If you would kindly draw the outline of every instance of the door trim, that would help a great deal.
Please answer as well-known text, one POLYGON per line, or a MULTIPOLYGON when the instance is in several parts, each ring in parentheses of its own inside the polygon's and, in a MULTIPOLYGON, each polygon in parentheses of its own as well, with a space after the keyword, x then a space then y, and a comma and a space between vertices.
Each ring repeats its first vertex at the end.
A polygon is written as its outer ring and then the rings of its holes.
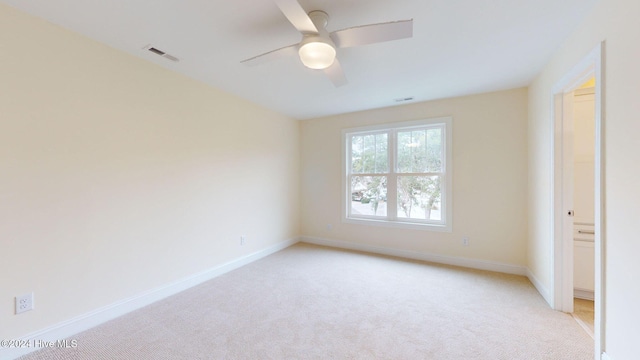
POLYGON ((553 216, 552 292, 553 308, 560 311, 569 312, 573 311, 573 251, 572 230, 567 229, 568 219, 566 204, 572 204, 572 193, 565 190, 572 171, 572 163, 567 168, 567 142, 571 141, 564 129, 573 122, 572 116, 564 116, 567 110, 566 96, 591 77, 596 78, 595 93, 595 184, 595 215, 594 219, 595 229, 595 321, 594 325, 595 356, 598 360, 605 349, 605 304, 606 300, 605 273, 605 215, 604 132, 605 109, 604 104, 604 68, 605 42, 602 42, 560 79, 552 91, 553 125, 553 177, 554 191, 552 192, 553 216))

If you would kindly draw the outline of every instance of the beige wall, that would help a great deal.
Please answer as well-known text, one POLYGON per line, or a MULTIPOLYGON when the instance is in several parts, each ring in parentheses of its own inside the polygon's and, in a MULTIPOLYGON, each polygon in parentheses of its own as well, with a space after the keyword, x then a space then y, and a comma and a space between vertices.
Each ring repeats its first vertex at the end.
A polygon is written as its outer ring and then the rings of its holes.
POLYGON ((438 254, 528 266, 545 287, 551 286, 551 87, 601 40, 606 40, 606 189, 606 348, 612 360, 631 359, 640 352, 636 338, 640 330, 640 287, 635 286, 640 245, 635 235, 640 209, 639 171, 637 164, 640 103, 637 92, 640 27, 636 26, 640 3, 634 0, 602 0, 527 91, 523 89, 408 105, 305 121, 300 124, 302 145, 299 157, 299 123, 0 5, 0 247, 0 338, 15 338, 184 277, 298 235, 303 235, 438 254), (349 127, 450 115, 454 120, 454 229, 452 233, 373 227, 340 223, 340 130, 349 127), (35 291, 37 310, 13 316, 13 296, 35 291), (302 174, 301 210, 298 203, 298 174, 302 174), (471 247, 461 247, 461 236, 471 237, 471 247), (248 245, 238 245, 239 235, 247 235, 248 245), (303 227, 298 232, 298 212, 303 227))
POLYGON ((637 136, 640 132, 640 105, 638 87, 640 76, 638 65, 640 57, 640 27, 638 21, 640 2, 633 0, 602 0, 583 23, 560 49, 529 88, 529 165, 530 169, 529 250, 528 265, 545 287, 551 287, 552 220, 550 216, 552 187, 551 178, 552 167, 551 156, 552 139, 551 96, 552 87, 575 65, 602 41, 606 39, 605 60, 605 155, 605 249, 606 253, 605 300, 605 350, 612 360, 634 359, 640 354, 640 344, 637 340, 640 331, 640 288, 637 284, 637 278, 640 273, 640 242, 637 235, 640 210, 640 197, 638 155, 640 148, 637 136))
POLYGON ((120 300, 128 298, 297 236, 299 221, 299 124, 295 121, 47 23, 0 4, 0 339, 16 338, 120 300), (14 316, 14 296, 34 291, 36 310, 14 316), (247 245, 239 246, 240 235, 247 235, 247 245))
POLYGON ((482 260, 522 266, 526 264, 527 134, 527 89, 507 91, 400 106, 303 121, 301 125, 302 159, 302 235, 311 237, 407 250, 422 253, 482 260), (370 226, 341 223, 341 129, 374 124, 412 120, 442 116, 453 116, 453 232, 449 233, 370 226), (471 246, 463 248, 461 240, 464 235, 470 238, 471 246), (328 224, 334 227, 330 230, 326 229, 328 224))

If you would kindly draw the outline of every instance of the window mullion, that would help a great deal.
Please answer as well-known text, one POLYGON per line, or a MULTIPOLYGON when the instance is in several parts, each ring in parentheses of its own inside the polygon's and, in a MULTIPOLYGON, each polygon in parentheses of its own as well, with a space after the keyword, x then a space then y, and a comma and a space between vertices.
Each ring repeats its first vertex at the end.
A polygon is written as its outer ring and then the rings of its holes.
POLYGON ((422 173, 418 172, 419 173, 401 173, 402 176, 442 176, 445 174, 442 172, 426 172, 422 173))
POLYGON ((387 215, 389 220, 393 221, 397 220, 397 164, 396 166, 397 158, 397 131, 391 130, 388 134, 388 145, 389 167, 389 171, 387 181, 387 215))
POLYGON ((346 209, 346 213, 348 217, 352 217, 351 200, 351 192, 352 174, 353 170, 352 166, 353 148, 353 143, 355 136, 348 136, 346 146, 347 150, 345 156, 346 154, 346 174, 345 179, 346 183, 344 187, 343 185, 345 199, 345 203, 343 205, 346 209))

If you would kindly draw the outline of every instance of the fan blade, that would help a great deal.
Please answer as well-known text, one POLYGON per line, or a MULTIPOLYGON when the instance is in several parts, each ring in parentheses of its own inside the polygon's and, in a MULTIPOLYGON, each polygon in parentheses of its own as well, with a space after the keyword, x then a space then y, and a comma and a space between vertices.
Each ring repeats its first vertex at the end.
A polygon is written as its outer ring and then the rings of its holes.
POLYGON ((359 26, 336 31, 329 35, 337 47, 342 48, 365 45, 382 42, 413 37, 413 19, 383 23, 359 26))
POLYGON ((337 58, 336 58, 331 66, 325 69, 324 68, 324 72, 329 78, 335 86, 335 87, 339 87, 347 84, 347 79, 337 58))
POLYGON ((259 65, 285 57, 297 55, 298 49, 298 44, 294 44, 289 46, 274 50, 251 58, 242 61, 240 62, 248 66, 255 66, 259 65))
POLYGON ((299 3, 295 0, 275 0, 277 5, 285 16, 297 30, 303 33, 318 33, 318 30, 309 17, 306 12, 299 3))

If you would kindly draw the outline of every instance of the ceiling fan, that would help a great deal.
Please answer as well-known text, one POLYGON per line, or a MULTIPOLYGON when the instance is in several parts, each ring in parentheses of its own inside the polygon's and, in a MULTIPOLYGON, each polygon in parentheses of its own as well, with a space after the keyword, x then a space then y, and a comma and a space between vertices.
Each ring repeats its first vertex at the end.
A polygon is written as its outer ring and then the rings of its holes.
POLYGON ((297 53, 300 59, 305 66, 312 69, 323 70, 336 87, 345 85, 347 81, 341 66, 336 56, 336 48, 345 48, 413 37, 413 19, 366 25, 358 26, 340 30, 329 33, 326 29, 329 18, 328 14, 319 10, 312 11, 307 14, 297 0, 274 0, 277 5, 285 16, 291 23, 303 36, 301 42, 275 50, 241 61, 244 65, 253 66, 265 63, 286 56, 291 56, 297 53))

